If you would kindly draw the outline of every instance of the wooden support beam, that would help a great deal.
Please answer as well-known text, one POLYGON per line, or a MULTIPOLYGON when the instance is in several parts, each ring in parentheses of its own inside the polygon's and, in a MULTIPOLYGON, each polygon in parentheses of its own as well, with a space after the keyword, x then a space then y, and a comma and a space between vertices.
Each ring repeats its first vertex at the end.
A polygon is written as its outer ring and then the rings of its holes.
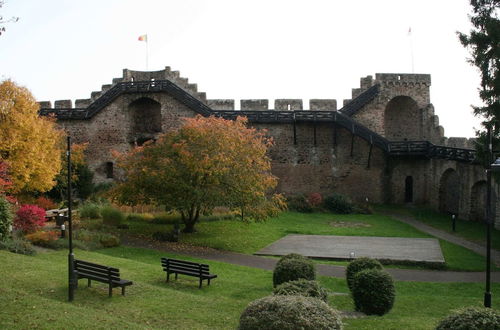
POLYGON ((350 156, 353 157, 353 153, 354 143, 355 135, 353 134, 352 133, 351 144, 350 156))
POLYGON ((316 120, 314 120, 313 124, 314 144, 315 148, 317 145, 317 129, 316 120))
POLYGON ((296 126, 296 122, 294 117, 293 126, 293 141, 294 145, 297 145, 297 141, 296 126))
POLYGON ((337 145, 337 126, 334 122, 333 124, 333 146, 336 147, 337 145))
POLYGON ((368 157, 367 168, 368 170, 370 167, 372 153, 372 151, 373 145, 372 138, 370 135, 370 145, 368 157))

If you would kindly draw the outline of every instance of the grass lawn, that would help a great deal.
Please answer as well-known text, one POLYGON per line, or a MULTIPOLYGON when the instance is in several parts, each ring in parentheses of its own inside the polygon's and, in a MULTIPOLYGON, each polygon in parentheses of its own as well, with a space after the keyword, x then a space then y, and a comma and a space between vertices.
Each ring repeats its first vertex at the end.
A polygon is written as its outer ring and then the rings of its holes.
MULTIPOLYGON (((482 245, 486 245, 486 227, 484 223, 477 222, 460 219, 456 219, 456 231, 452 232, 452 220, 449 215, 443 214, 427 208, 408 208, 398 205, 381 205, 376 206, 376 210, 381 210, 393 212, 397 214, 408 215, 412 216, 423 223, 433 227, 477 243, 482 245)), ((492 237, 492 248, 500 250, 500 230, 495 229, 491 231, 492 237)))
MULTIPOLYGON (((419 231, 411 226, 383 215, 376 214, 368 215, 354 214, 344 215, 324 213, 312 213, 308 214, 293 212, 285 212, 278 217, 270 219, 262 223, 247 223, 236 220, 225 220, 200 222, 196 226, 197 232, 192 234, 181 234, 180 241, 184 243, 243 253, 251 254, 289 234, 343 235, 348 236, 371 236, 394 237, 428 238, 432 236, 419 231), (331 226, 332 222, 338 226, 331 226)), ((440 240, 441 247, 446 261, 446 268, 452 270, 475 271, 481 271, 485 269, 486 259, 471 251, 456 245, 440 240)), ((150 237, 154 232, 171 230, 172 225, 158 224, 138 220, 128 221, 131 233, 143 235, 150 237)), ((346 262, 334 262, 338 264, 346 264, 346 262)))
MULTIPOLYGON (((167 285, 164 281, 164 273, 161 269, 159 257, 169 255, 151 250, 121 247, 91 252, 76 250, 75 254, 77 258, 112 266, 119 267, 124 278, 134 281, 134 285, 127 288, 127 295, 123 298, 115 288, 113 299, 107 298, 107 286, 96 282, 90 290, 83 279, 75 293, 75 302, 67 303, 67 251, 41 253, 34 257, 19 255, 0 250, 0 279, 0 328, 24 329, 29 328, 54 329, 119 328, 141 329, 148 328, 195 329, 235 329, 241 312, 250 301, 268 295, 272 290, 272 272, 210 261, 211 270, 219 276, 210 286, 199 290, 196 279, 183 276, 167 285)), ((484 290, 483 284, 456 283, 420 283, 396 282, 397 295, 395 306, 390 313, 382 317, 375 316, 357 319, 345 319, 346 329, 433 329, 438 321, 453 309, 465 306, 481 306, 484 290)), ((320 277, 320 281, 330 292, 348 293, 344 279, 320 277)), ((349 295, 332 295, 329 302, 331 306, 340 310, 354 310, 349 295)), ((493 306, 500 304, 500 284, 492 284, 493 306)))

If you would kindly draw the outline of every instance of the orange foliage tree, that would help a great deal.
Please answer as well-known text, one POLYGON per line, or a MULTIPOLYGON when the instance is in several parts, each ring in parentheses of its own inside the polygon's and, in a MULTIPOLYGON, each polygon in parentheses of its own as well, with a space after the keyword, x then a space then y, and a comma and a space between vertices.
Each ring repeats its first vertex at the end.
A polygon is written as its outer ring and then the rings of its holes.
POLYGON ((6 80, 0 83, 0 160, 6 161, 9 166, 9 173, 12 184, 11 193, 42 191, 48 191, 55 183, 54 178, 59 173, 61 166, 60 155, 62 147, 62 132, 56 129, 54 118, 41 117, 37 114, 40 107, 28 89, 19 86, 10 80, 6 80))
POLYGON ((243 219, 262 220, 279 212, 283 207, 283 198, 279 195, 269 193, 277 186, 277 178, 270 173, 270 160, 266 153, 273 141, 261 131, 246 127, 247 119, 240 117, 234 121, 213 117, 198 117, 185 119, 184 125, 177 131, 164 134, 157 141, 123 154, 116 154, 119 166, 124 172, 124 180, 115 187, 112 193, 117 202, 129 205, 147 203, 165 206, 167 210, 174 210, 180 213, 185 226, 184 232, 192 232, 200 214, 208 214, 217 206, 225 206, 238 211, 243 219))

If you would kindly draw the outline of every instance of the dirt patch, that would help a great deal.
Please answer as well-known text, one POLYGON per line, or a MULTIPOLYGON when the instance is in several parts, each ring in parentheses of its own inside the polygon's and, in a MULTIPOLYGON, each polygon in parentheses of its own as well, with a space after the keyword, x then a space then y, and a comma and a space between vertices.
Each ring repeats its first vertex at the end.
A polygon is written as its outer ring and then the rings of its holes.
POLYGON ((338 221, 332 221, 334 222, 330 222, 330 225, 334 227, 340 227, 344 228, 347 227, 352 228, 371 227, 371 225, 366 223, 360 222, 356 222, 338 221))

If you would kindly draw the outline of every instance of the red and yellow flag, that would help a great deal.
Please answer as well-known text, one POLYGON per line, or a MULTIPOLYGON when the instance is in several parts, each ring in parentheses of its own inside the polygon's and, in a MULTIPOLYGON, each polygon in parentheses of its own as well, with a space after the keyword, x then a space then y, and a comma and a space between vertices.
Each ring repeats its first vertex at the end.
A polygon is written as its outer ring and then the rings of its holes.
POLYGON ((145 34, 138 37, 139 42, 140 41, 144 41, 147 42, 147 34, 145 34))

